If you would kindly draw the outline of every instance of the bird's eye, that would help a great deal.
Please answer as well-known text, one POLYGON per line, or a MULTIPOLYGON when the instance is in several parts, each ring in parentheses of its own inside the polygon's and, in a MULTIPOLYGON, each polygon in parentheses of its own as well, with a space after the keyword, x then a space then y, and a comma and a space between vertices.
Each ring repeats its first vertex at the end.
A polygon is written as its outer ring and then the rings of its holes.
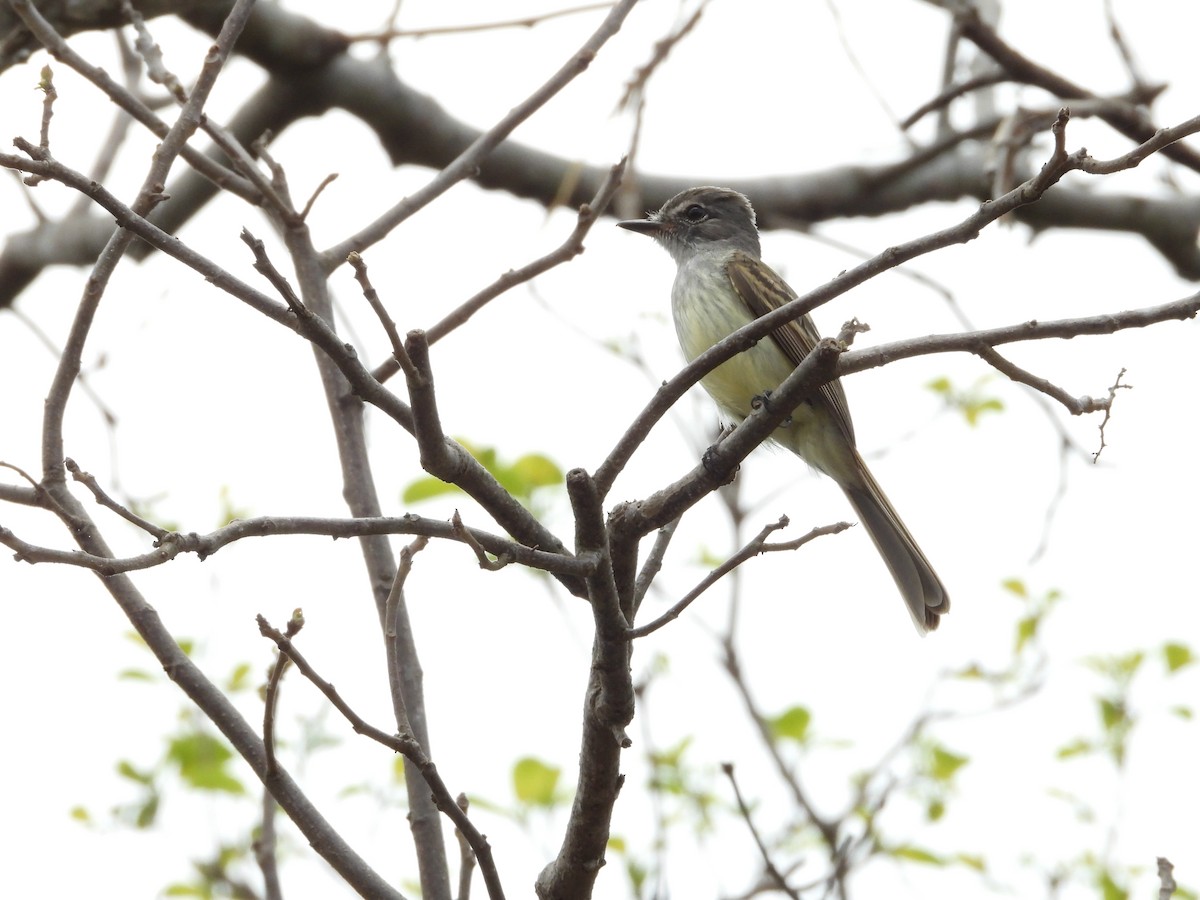
POLYGON ((708 213, 705 207, 699 204, 691 204, 684 212, 684 217, 688 222, 695 223, 699 223, 708 217, 708 213))

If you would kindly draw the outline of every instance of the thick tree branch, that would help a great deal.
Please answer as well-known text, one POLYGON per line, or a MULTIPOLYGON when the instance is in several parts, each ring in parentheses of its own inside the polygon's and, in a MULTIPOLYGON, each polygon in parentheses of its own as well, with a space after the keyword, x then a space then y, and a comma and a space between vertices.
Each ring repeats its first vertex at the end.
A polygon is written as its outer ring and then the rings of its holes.
MULTIPOLYGON (((273 76, 228 124, 228 137, 248 147, 265 133, 280 134, 299 119, 343 108, 373 128, 396 165, 413 164, 443 170, 488 135, 451 117, 436 101, 413 90, 397 77, 384 55, 365 61, 348 55, 346 37, 267 2, 258 3, 237 48, 273 76)), ((987 152, 980 147, 955 141, 933 154, 922 148, 909 161, 882 166, 847 166, 816 173, 755 179, 708 178, 754 197, 762 228, 782 228, 848 216, 887 214, 935 201, 974 197, 987 200, 992 190, 987 152)), ((1044 203, 1018 211, 1015 217, 1035 228, 1096 228, 1141 233, 1185 279, 1200 279, 1200 252, 1196 240, 1200 222, 1200 199, 1094 195, 1065 188, 1044 203)), ((477 183, 549 205, 560 202, 578 207, 598 191, 607 174, 605 167, 587 166, 506 140, 465 168, 477 183)), ((0 256, 0 308, 10 304, 46 265, 91 263, 99 252, 109 230, 89 217, 79 216, 12 236, 0 256)), ((189 150, 184 155, 206 175, 189 172, 167 187, 173 201, 154 212, 152 219, 163 232, 174 232, 217 194, 213 179, 233 187, 244 183, 216 153, 207 164, 189 150)), ((1025 79, 1071 99, 1103 100, 1022 58, 1013 59, 985 25, 966 29, 985 51, 998 54, 1025 79)), ((88 28, 114 27, 122 22, 117 4, 96 2, 69 9, 91 19, 71 19, 61 9, 52 23, 64 37, 88 28)), ((214 34, 223 3, 160 2, 140 4, 145 16, 175 12, 214 34)), ((1154 126, 1129 104, 1111 105, 1095 113, 1139 141, 1153 134, 1154 126)), ((654 208, 691 183, 678 178, 641 176, 637 183, 643 205, 654 208)), ((8 7, 0 4, 0 34, 8 34, 9 63, 26 50, 8 7)), ((120 100, 157 135, 164 126, 127 96, 120 100)), ((1165 153, 1190 165, 1198 154, 1180 144, 1165 153)), ((413 198, 393 214, 408 215, 413 198)), ((116 100, 121 89, 114 83, 106 88, 116 100)), ((330 255, 328 265, 338 265, 345 256, 330 255)), ((440 175, 428 190, 441 191, 440 175)))
POLYGON ((621 751, 631 743, 625 731, 634 714, 634 692, 629 667, 630 642, 625 638, 626 624, 609 560, 607 532, 604 525, 601 499, 590 476, 578 468, 567 474, 567 486, 576 520, 576 552, 582 556, 597 555, 604 563, 586 580, 595 626, 591 665, 585 697, 578 783, 563 841, 557 856, 540 873, 534 886, 539 900, 560 900, 591 897, 598 872, 605 862, 613 808, 624 780, 619 768, 621 751))

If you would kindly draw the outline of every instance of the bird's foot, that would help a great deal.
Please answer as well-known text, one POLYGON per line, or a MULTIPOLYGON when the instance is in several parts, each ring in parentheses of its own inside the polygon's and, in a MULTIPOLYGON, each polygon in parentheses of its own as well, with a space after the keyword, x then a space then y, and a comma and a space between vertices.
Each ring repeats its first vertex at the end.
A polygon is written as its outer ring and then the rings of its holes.
POLYGON ((726 465, 722 463, 719 457, 718 447, 721 441, 728 432, 726 431, 719 436, 717 442, 705 450, 701 462, 707 472, 716 479, 720 479, 721 484, 728 484, 733 482, 741 466, 737 465, 728 470, 726 465))
MULTIPOLYGON (((771 404, 770 398, 773 392, 769 389, 751 398, 750 404, 752 412, 761 409, 766 409, 770 410, 771 404)), ((794 422, 791 415, 782 421, 778 427, 783 428, 789 427, 794 422)))

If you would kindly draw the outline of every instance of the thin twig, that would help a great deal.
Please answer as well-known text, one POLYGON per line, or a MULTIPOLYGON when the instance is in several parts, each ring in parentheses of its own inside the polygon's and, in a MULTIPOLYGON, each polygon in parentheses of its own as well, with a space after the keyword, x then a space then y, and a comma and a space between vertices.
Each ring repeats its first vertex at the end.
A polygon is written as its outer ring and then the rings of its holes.
POLYGON ((980 345, 975 352, 982 359, 1011 380, 1024 384, 1052 398, 1061 404, 1073 415, 1081 415, 1101 410, 1107 411, 1111 400, 1098 399, 1088 396, 1074 397, 1057 385, 1018 366, 987 345, 980 345))
MULTIPOLYGON (((963 4, 956 13, 955 23, 961 34, 986 53, 1016 81, 1044 88, 1065 103, 1080 99, 1095 99, 1096 95, 1025 57, 1002 39, 992 27, 982 21, 974 7, 963 4)), ((1102 113, 1100 117, 1118 132, 1136 141, 1143 142, 1151 138, 1156 129, 1144 112, 1131 105, 1102 113)), ((1162 150, 1165 156, 1195 171, 1200 171, 1200 152, 1184 144, 1175 144, 1162 150)))
POLYGON ((635 617, 649 589, 661 569, 668 548, 680 522, 678 518, 668 523, 659 529, 656 539, 641 568, 634 586, 633 609, 635 617))
POLYGON ((419 742, 410 734, 391 735, 369 724, 357 714, 341 696, 333 685, 321 677, 286 635, 275 629, 261 614, 256 617, 261 634, 274 642, 279 649, 322 693, 342 715, 356 732, 403 756, 419 770, 429 787, 438 810, 448 817, 466 836, 479 861, 480 869, 492 900, 501 900, 504 896, 488 842, 459 807, 419 742))
MULTIPOLYGON (((11 0, 11 6, 37 40, 57 59, 63 62, 99 88, 114 104, 128 113, 160 139, 166 138, 171 128, 129 90, 116 82, 102 69, 89 63, 73 49, 40 13, 30 0, 11 0)), ((251 202, 257 202, 257 194, 246 180, 210 158, 197 148, 184 145, 178 154, 196 171, 214 184, 251 202)))
POLYGON ((969 93, 1009 81, 1009 76, 1000 69, 990 73, 976 76, 948 86, 928 101, 917 108, 898 124, 901 129, 908 130, 928 114, 945 108, 952 101, 969 93))
POLYGON ((423 38, 432 36, 453 35, 512 28, 530 28, 543 22, 562 17, 604 9, 609 9, 615 4, 608 2, 588 4, 550 11, 545 13, 512 19, 466 25, 450 26, 438 26, 426 28, 410 29, 391 28, 383 31, 352 36, 347 39, 352 42, 375 42, 382 43, 398 38, 423 38))
MULTIPOLYGON (((359 253, 353 252, 346 258, 354 271, 355 277, 361 288, 364 297, 375 313, 389 340, 393 354, 392 358, 397 370, 404 371, 406 375, 415 374, 396 325, 383 303, 368 276, 366 263, 359 253)), ((378 380, 383 381, 378 369, 374 375, 378 380)))
POLYGON ((519 125, 530 117, 590 65, 600 49, 620 28, 624 20, 636 4, 636 0, 620 0, 612 9, 603 22, 574 55, 546 82, 525 100, 518 104, 494 126, 474 140, 468 148, 442 169, 433 179, 367 226, 324 252, 325 265, 330 271, 343 262, 351 251, 362 251, 385 237, 401 223, 459 182, 473 175, 483 160, 519 125))
MULTIPOLYGON (((54 104, 58 96, 53 83, 53 69, 47 65, 42 68, 38 88, 44 93, 43 108, 39 138, 39 148, 48 155, 50 146, 49 130, 52 117, 54 104)), ((41 176, 32 175, 24 179, 24 184, 29 187, 35 187, 45 179, 41 176)))
MULTIPOLYGON (((456 900, 469 900, 472 881, 472 875, 476 866, 476 857, 468 841, 462 831, 456 828, 455 833, 459 845, 460 855, 460 867, 458 893, 456 900)), ((462 812, 466 814, 469 808, 469 799, 465 793, 460 793, 455 800, 462 812)))
POLYGON ((632 78, 627 82, 624 90, 616 105, 618 111, 624 110, 633 102, 634 98, 642 96, 646 85, 653 74, 666 60, 676 45, 696 28, 710 0, 701 0, 693 12, 684 22, 665 37, 655 42, 651 57, 646 63, 636 69, 632 78))
POLYGON ((69 457, 64 460, 64 464, 74 480, 85 485, 98 503, 114 512, 122 518, 144 531, 152 535, 159 541, 167 537, 170 532, 139 516, 123 505, 114 500, 102 489, 93 475, 80 469, 77 463, 69 457))
POLYGON ((668 623, 678 618, 687 607, 719 580, 748 560, 762 553, 772 552, 793 551, 819 537, 839 533, 851 527, 850 523, 842 522, 815 528, 802 537, 783 543, 770 544, 765 541, 771 534, 786 527, 789 523, 788 516, 781 516, 779 520, 766 526, 740 550, 711 572, 695 587, 663 614, 648 624, 629 629, 628 636, 631 640, 644 637, 656 631, 668 623))
POLYGON ((282 900, 283 896, 279 877, 277 852, 278 846, 276 824, 278 805, 270 791, 264 787, 261 801, 262 811, 260 831, 258 836, 251 842, 256 862, 263 875, 263 900, 282 900))
POLYGON ((489 571, 497 571, 507 566, 513 560, 502 554, 495 559, 490 559, 484 547, 474 539, 470 532, 464 525, 458 510, 456 508, 451 519, 451 525, 455 535, 475 553, 480 568, 489 571))
POLYGON ((397 636, 396 617, 401 595, 407 579, 412 570, 413 560, 417 553, 425 549, 429 541, 428 536, 420 536, 401 549, 400 558, 385 606, 385 628, 384 637, 390 640, 397 636))
POLYGON ((1104 406, 1105 414, 1099 428, 1100 445, 1093 455, 1093 462, 1098 462, 1100 456, 1106 446, 1105 430, 1112 414, 1112 405, 1118 389, 1132 389, 1132 385, 1121 383, 1121 378, 1126 374, 1126 369, 1122 368, 1114 382, 1108 389, 1108 399, 1104 406))
MULTIPOLYGON (((525 283, 559 265, 567 262, 584 251, 583 240, 600 215, 606 210, 618 188, 625 170, 626 161, 623 159, 612 167, 590 202, 579 207, 575 228, 562 244, 551 252, 519 268, 506 272, 491 284, 471 297, 432 326, 425 332, 427 341, 431 345, 463 325, 487 304, 518 285, 525 283)), ((400 370, 408 371, 398 360, 390 359, 377 366, 372 375, 382 383, 400 370)))
POLYGON ((781 780, 789 790, 793 800, 820 834, 831 860, 837 856, 839 845, 840 820, 826 818, 819 813, 800 782, 798 775, 783 758, 776 738, 763 714, 759 711, 741 670, 740 661, 732 640, 722 640, 723 662, 764 747, 771 759, 781 780))
POLYGON ((248 229, 243 228, 239 237, 252 251, 254 258, 253 268, 264 276, 286 303, 293 313, 302 318, 311 318, 312 314, 303 303, 284 275, 280 272, 267 255, 263 241, 254 236, 248 229))
MULTIPOLYGON (((279 771, 275 754, 275 723, 279 690, 283 676, 289 664, 289 658, 281 652, 277 652, 276 658, 270 669, 264 698, 263 739, 268 777, 275 777, 279 771)), ((293 611, 286 627, 286 637, 290 639, 295 637, 304 626, 305 622, 302 611, 298 608, 293 611)))
POLYGON ((794 900, 800 900, 800 894, 789 885, 784 875, 780 872, 771 858, 770 853, 762 839, 755 825, 749 808, 745 801, 735 776, 733 763, 722 763, 721 768, 731 784, 740 813, 747 826, 763 860, 766 871, 774 882, 776 887, 794 900))

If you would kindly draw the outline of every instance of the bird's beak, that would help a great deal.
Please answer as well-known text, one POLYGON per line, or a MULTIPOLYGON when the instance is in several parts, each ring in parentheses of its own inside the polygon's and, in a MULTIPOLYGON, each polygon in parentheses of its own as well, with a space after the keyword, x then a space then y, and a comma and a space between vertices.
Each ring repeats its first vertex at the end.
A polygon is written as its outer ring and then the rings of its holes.
POLYGON ((647 218, 643 219, 626 220, 615 223, 620 227, 642 234, 654 237, 663 233, 666 229, 662 221, 652 218, 647 218))

